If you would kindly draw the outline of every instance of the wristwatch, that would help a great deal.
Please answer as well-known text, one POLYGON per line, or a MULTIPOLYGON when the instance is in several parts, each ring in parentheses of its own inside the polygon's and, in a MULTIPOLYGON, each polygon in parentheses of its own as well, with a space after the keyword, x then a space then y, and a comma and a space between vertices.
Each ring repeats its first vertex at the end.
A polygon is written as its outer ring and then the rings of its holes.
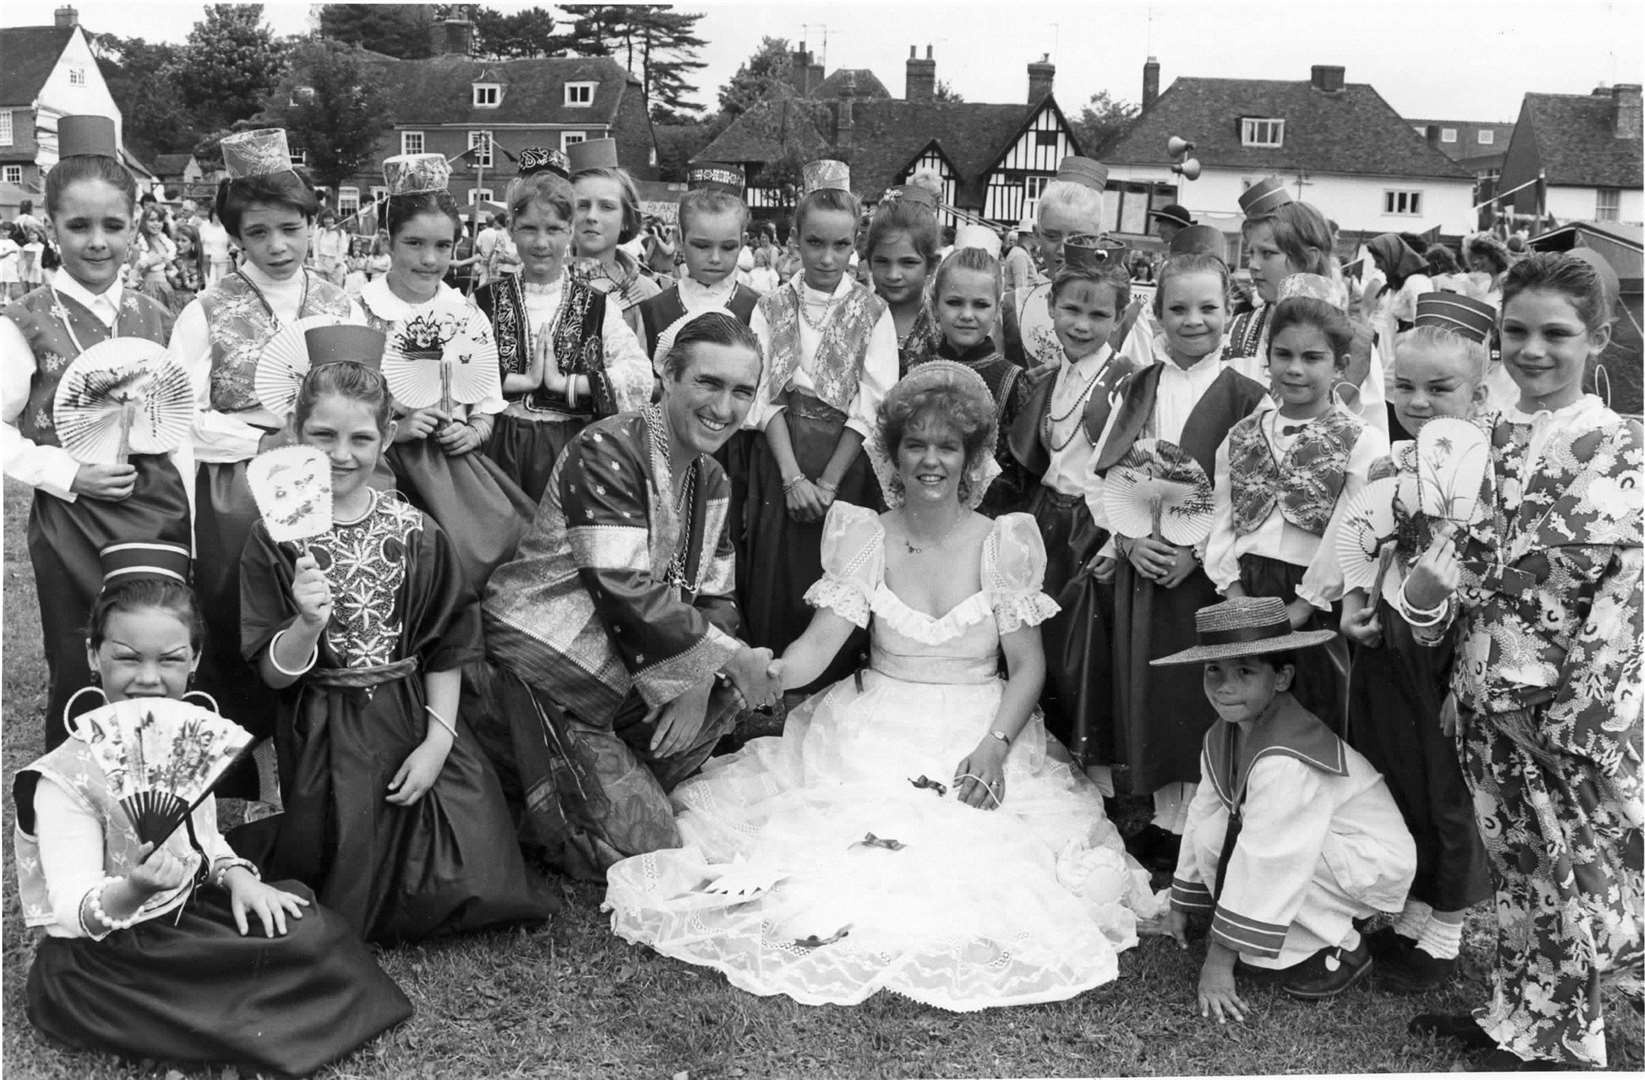
POLYGON ((992 737, 1000 741, 1008 747, 1011 745, 1011 738, 1002 729, 994 729, 989 733, 992 737))

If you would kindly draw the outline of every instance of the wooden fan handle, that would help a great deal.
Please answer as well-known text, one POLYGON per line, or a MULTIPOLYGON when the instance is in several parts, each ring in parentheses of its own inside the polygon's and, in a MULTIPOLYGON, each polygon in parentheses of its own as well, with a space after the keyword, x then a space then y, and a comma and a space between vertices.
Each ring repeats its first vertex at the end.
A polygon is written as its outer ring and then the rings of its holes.
POLYGON ((135 422, 137 405, 135 401, 127 400, 122 403, 120 414, 119 435, 119 442, 116 455, 116 465, 127 465, 130 454, 131 432, 135 422))

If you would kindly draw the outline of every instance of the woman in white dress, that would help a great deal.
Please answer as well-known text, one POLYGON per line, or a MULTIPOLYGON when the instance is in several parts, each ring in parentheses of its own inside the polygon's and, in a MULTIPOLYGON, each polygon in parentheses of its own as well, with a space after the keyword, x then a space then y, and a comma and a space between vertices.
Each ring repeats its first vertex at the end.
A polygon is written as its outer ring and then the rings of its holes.
POLYGON ((785 688, 814 680, 855 627, 871 628, 871 666, 815 696, 790 713, 783 736, 752 741, 672 792, 684 846, 625 860, 610 868, 606 901, 617 935, 674 957, 718 969, 737 986, 758 994, 784 993, 805 1004, 856 1004, 883 988, 952 1011, 1065 999, 1117 977, 1117 953, 1135 944, 1137 920, 1156 914, 1146 872, 1127 857, 1098 792, 1047 733, 1035 704, 1046 672, 1038 625, 1058 609, 1040 590, 1046 555, 1031 517, 1012 513, 991 521, 973 510, 993 473, 994 403, 979 375, 961 365, 939 360, 918 367, 887 395, 870 451, 892 510, 883 515, 842 502, 830 508, 822 542, 823 577, 806 595, 818 610, 809 627, 777 663, 785 688))

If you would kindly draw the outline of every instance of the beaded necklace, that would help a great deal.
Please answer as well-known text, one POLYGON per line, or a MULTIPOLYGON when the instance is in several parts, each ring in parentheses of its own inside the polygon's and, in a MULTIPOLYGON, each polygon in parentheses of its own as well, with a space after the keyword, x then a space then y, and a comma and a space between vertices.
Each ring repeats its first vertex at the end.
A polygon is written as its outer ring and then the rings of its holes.
POLYGON ((1070 418, 1083 409, 1102 376, 1112 361, 1112 356, 1099 367, 1081 391, 1074 404, 1060 416, 1054 416, 1048 404, 1042 427, 1044 437, 1053 454, 1063 452, 1084 430, 1084 424, 1077 424, 1074 430, 1059 444, 1054 441, 1053 431, 1055 426, 1070 418))

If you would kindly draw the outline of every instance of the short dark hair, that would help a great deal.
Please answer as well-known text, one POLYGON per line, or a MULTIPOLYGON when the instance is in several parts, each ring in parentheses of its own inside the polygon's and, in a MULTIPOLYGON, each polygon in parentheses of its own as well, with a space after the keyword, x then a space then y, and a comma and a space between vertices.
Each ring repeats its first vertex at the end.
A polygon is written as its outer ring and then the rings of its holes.
MULTIPOLYGON (((44 195, 45 207, 49 215, 56 215, 63 192, 73 183, 86 180, 102 181, 112 185, 124 195, 129 213, 134 213, 137 199, 136 182, 130 172, 114 158, 98 155, 71 155, 61 159, 47 172, 44 195)), ((32 200, 21 200, 19 213, 32 212, 32 200)))
POLYGON ((1332 351, 1335 366, 1340 368, 1346 365, 1354 337, 1353 329, 1346 315, 1332 304, 1312 297, 1299 296, 1281 300, 1276 305, 1269 332, 1270 349, 1282 331, 1293 326, 1311 326, 1320 330, 1326 337, 1332 351))
POLYGON ((1532 254, 1514 264, 1509 270, 1502 286, 1502 311, 1506 311, 1508 303, 1522 292, 1533 290, 1557 292, 1569 298, 1588 331, 1595 331, 1609 324, 1612 316, 1607 304, 1604 284, 1595 268, 1583 259, 1561 253, 1542 252, 1532 254))
POLYGON ((229 233, 238 239, 243 213, 254 205, 260 204, 284 207, 299 212, 306 220, 313 220, 318 210, 318 200, 313 188, 303 177, 293 171, 236 179, 225 179, 219 185, 215 201, 215 213, 229 233))
POLYGON ((388 199, 384 218, 391 239, 396 236, 406 224, 416 217, 426 214, 444 214, 452 223, 454 241, 460 234, 462 227, 462 216, 454 198, 447 190, 392 195, 388 199))
POLYGON ((1053 279, 1049 297, 1054 302, 1070 284, 1083 283, 1110 287, 1114 292, 1117 311, 1125 309, 1130 302, 1130 275, 1119 259, 1107 259, 1093 266, 1070 266, 1065 263, 1053 279))
POLYGON ((763 373, 764 355, 757 336, 750 327, 726 311, 710 310, 696 316, 682 326, 662 362, 662 370, 665 377, 673 382, 682 378, 688 368, 693 347, 703 343, 725 346, 741 346, 750 349, 760 361, 763 373))
POLYGON ((571 181, 574 189, 577 182, 585 178, 602 178, 616 181, 620 188, 623 213, 623 220, 618 239, 618 243, 629 243, 638 233, 642 223, 638 189, 631 175, 625 169, 618 167, 602 167, 584 170, 573 175, 571 181))
POLYGON ((91 610, 85 635, 92 650, 96 650, 104 641, 109 620, 115 613, 127 613, 156 608, 172 614, 188 628, 191 649, 197 654, 201 651, 204 635, 204 625, 193 590, 184 583, 160 577, 133 577, 104 587, 99 593, 91 610))

